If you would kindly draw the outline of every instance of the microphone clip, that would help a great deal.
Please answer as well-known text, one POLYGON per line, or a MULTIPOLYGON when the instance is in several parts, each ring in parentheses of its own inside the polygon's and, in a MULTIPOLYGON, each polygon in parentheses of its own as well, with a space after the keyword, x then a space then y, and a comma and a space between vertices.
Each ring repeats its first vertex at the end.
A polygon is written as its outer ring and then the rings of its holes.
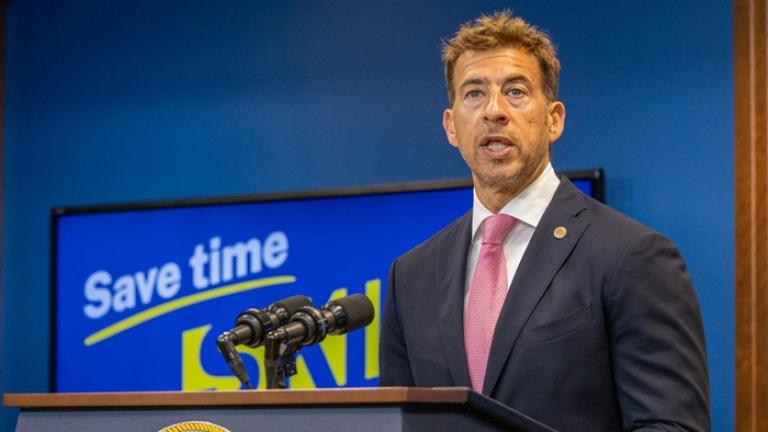
POLYGON ((265 352, 264 359, 265 363, 266 385, 267 389, 283 389, 287 388, 287 378, 296 375, 297 371, 296 362, 296 355, 301 346, 301 344, 288 341, 280 337, 277 337, 274 332, 270 332, 266 337, 264 344, 265 348, 265 352))

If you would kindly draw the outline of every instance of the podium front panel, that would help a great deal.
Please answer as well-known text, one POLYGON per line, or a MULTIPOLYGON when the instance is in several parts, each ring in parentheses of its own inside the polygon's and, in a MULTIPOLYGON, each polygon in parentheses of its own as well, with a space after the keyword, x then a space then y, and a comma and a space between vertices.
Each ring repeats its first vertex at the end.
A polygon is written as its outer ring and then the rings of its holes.
POLYGON ((433 407, 420 405, 412 407, 395 406, 298 408, 220 409, 92 410, 43 411, 25 410, 20 413, 16 432, 75 432, 108 430, 112 432, 156 432, 175 424, 195 421, 212 423, 231 432, 276 430, 288 432, 295 431, 315 432, 327 428, 337 432, 388 432, 399 431, 416 432, 445 431, 504 431, 509 429, 476 417, 469 416, 460 408, 433 407))

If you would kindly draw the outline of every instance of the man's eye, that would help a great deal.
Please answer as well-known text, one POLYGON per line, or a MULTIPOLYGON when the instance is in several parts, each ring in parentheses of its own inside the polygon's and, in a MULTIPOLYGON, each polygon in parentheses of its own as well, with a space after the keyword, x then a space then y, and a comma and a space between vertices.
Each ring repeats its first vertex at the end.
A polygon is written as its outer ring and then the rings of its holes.
POLYGON ((523 96, 525 95, 525 91, 523 89, 517 88, 512 88, 506 93, 509 95, 513 97, 518 97, 523 96))
POLYGON ((468 91, 466 95, 466 98, 471 99, 478 98, 482 96, 484 94, 480 91, 478 90, 470 90, 472 91, 468 91))

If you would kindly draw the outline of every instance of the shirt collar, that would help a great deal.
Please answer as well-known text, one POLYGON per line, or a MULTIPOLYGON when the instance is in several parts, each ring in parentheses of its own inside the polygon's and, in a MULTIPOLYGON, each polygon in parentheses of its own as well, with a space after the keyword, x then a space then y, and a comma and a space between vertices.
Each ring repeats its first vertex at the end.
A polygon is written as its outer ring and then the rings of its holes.
MULTIPOLYGON (((542 173, 529 185, 503 207, 499 213, 513 216, 519 221, 533 228, 537 226, 554 195, 560 181, 555 173, 551 163, 548 163, 542 173)), ((481 228, 482 222, 486 217, 494 214, 479 201, 476 190, 473 193, 473 218, 472 223, 473 241, 481 228)))

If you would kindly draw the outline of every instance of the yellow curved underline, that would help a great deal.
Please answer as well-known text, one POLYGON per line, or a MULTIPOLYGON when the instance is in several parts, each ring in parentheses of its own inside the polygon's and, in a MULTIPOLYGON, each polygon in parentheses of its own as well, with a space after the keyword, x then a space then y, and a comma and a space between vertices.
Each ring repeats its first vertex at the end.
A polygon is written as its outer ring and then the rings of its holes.
POLYGON ((225 286, 176 299, 135 314, 95 332, 84 339, 85 347, 98 343, 119 333, 139 325, 145 322, 179 309, 213 299, 263 287, 296 282, 295 276, 285 275, 258 279, 225 286))

